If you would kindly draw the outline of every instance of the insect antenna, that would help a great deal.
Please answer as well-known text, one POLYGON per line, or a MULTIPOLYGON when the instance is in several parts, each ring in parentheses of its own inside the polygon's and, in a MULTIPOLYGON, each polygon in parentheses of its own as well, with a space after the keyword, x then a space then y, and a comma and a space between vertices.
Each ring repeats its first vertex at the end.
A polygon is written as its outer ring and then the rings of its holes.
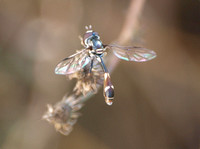
POLYGON ((92 30, 92 25, 87 25, 89 26, 85 26, 85 28, 87 31, 92 30))

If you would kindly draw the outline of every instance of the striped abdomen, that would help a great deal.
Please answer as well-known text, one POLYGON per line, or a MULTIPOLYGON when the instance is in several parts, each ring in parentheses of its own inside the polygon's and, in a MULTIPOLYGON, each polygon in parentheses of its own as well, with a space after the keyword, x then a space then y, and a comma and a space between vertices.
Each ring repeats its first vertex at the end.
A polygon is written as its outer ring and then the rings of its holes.
POLYGON ((104 93, 105 101, 108 105, 112 105, 114 97, 114 87, 111 82, 111 79, 109 73, 105 72, 107 73, 104 73, 104 93))

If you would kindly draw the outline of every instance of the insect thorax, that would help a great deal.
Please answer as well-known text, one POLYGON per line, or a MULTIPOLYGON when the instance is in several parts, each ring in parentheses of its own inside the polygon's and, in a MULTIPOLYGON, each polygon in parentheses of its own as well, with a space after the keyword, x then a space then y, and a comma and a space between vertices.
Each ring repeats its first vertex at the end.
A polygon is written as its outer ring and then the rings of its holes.
POLYGON ((100 55, 101 54, 104 52, 104 48, 101 39, 100 41, 100 37, 97 32, 95 32, 91 30, 90 30, 86 32, 83 38, 84 44, 86 47, 87 48, 91 49, 91 53, 100 55))

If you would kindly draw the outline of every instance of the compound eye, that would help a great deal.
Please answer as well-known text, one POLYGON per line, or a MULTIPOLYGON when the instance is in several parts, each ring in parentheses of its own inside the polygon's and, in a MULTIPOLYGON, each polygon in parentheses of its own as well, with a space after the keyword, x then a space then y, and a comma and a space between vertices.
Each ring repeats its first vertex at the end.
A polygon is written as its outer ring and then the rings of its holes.
POLYGON ((83 37, 84 45, 87 47, 89 47, 88 42, 88 40, 92 38, 93 36, 93 32, 88 32, 86 33, 85 33, 83 37))
POLYGON ((89 33, 85 33, 83 38, 84 42, 85 40, 92 37, 93 35, 93 33, 91 32, 87 32, 89 33))

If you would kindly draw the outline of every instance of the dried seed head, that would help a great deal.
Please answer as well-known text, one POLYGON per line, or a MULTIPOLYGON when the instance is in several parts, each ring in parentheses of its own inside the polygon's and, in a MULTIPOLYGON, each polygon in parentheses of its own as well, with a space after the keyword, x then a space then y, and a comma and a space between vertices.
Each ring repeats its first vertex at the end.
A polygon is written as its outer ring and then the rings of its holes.
POLYGON ((47 112, 43 115, 43 119, 47 120, 49 123, 53 124, 56 130, 65 135, 68 135, 72 130, 73 125, 76 123, 77 119, 80 115, 81 114, 77 112, 82 106, 80 97, 79 99, 75 99, 75 97, 73 96, 69 96, 71 97, 64 96, 62 100, 53 106, 51 105, 47 105, 47 112))
POLYGON ((77 82, 74 88, 76 95, 80 95, 81 92, 84 96, 85 95, 89 92, 94 91, 92 92, 97 92, 97 90, 98 86, 103 84, 104 76, 104 72, 103 72, 101 67, 98 63, 98 62, 94 60, 94 63, 92 71, 90 73, 91 64, 86 65, 83 69, 73 74, 68 76, 70 80, 71 79, 75 78, 76 80, 77 78, 77 82))

